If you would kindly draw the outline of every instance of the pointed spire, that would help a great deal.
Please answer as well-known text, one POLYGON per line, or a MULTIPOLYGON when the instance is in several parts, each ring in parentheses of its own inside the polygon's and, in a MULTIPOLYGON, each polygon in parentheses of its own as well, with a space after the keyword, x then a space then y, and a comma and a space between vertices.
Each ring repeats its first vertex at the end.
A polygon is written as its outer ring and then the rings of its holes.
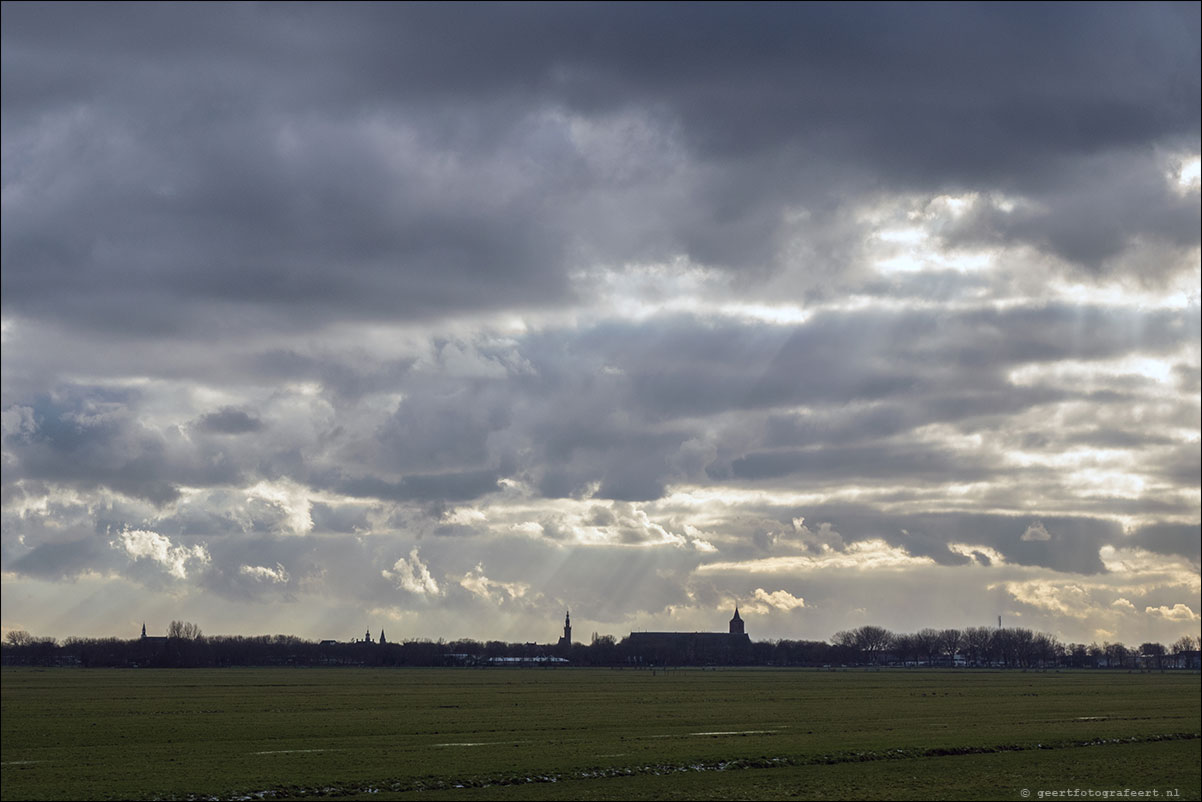
POLYGON ((745 626, 743 621, 740 616, 737 604, 736 605, 735 611, 729 625, 729 632, 733 635, 745 636, 745 626))
POLYGON ((384 630, 382 628, 380 637, 378 642, 381 644, 385 644, 386 643, 384 630))
POLYGON ((144 639, 147 637, 146 628, 145 622, 143 622, 141 632, 141 638, 144 639))

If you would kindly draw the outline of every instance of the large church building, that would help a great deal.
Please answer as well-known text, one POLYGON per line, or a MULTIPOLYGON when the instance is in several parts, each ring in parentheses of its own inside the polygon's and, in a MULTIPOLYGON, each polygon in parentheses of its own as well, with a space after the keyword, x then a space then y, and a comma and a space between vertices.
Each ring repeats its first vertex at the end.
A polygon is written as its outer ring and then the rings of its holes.
POLYGON ((744 662, 750 659, 751 643, 737 607, 726 632, 632 632, 624 642, 625 652, 644 663, 663 665, 727 664, 744 662))

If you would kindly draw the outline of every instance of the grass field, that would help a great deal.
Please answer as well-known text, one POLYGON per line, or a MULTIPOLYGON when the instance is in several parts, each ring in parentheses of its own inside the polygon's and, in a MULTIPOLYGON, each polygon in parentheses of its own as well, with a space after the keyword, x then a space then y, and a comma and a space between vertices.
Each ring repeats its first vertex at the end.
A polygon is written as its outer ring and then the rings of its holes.
POLYGON ((45 670, 4 668, 1 695, 2 799, 293 798, 320 796, 383 799, 779 799, 812 798, 973 799, 1039 799, 1039 791, 1157 791, 1161 799, 1198 799, 1202 791, 1202 694, 1197 674, 1130 674, 1122 672, 843 671, 747 669, 657 671, 566 669, 409 669, 45 670))

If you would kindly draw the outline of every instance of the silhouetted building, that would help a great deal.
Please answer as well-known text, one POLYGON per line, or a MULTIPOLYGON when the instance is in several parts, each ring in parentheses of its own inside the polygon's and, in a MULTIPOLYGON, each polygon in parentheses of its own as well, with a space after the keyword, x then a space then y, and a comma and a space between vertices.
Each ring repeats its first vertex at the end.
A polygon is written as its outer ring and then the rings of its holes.
POLYGON ((729 623, 729 635, 738 635, 746 637, 744 627, 744 623, 740 616, 737 605, 733 616, 729 623))
POLYGON ((385 634, 383 629, 382 628, 378 643, 382 645, 386 644, 385 634))
POLYGON ((139 640, 142 645, 146 646, 163 645, 167 643, 168 639, 166 636, 148 636, 145 623, 142 623, 141 635, 139 640))
POLYGON ((557 648, 562 649, 569 649, 572 643, 571 636, 570 611, 566 611, 565 616, 564 631, 557 644, 557 648))
POLYGON ((728 632, 632 632, 623 644, 628 655, 641 662, 652 664, 714 664, 741 663, 749 661, 751 656, 751 643, 737 608, 730 622, 728 632))

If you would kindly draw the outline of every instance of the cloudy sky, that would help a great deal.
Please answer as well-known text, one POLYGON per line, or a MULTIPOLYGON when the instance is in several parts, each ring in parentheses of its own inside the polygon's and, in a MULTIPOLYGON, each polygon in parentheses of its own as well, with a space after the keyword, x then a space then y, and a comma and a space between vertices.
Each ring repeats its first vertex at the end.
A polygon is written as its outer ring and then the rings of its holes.
POLYGON ((1200 631, 1200 5, 588 5, 84 5, 3 4, 3 418, 2 627, 49 635, 132 635, 183 618, 212 634, 282 633, 341 639, 384 628, 390 636, 553 641, 568 607, 579 639, 640 629, 721 630, 738 603, 752 638, 822 638, 868 622, 898 630, 1005 623, 1050 632, 1068 641, 1168 641, 1200 631))

